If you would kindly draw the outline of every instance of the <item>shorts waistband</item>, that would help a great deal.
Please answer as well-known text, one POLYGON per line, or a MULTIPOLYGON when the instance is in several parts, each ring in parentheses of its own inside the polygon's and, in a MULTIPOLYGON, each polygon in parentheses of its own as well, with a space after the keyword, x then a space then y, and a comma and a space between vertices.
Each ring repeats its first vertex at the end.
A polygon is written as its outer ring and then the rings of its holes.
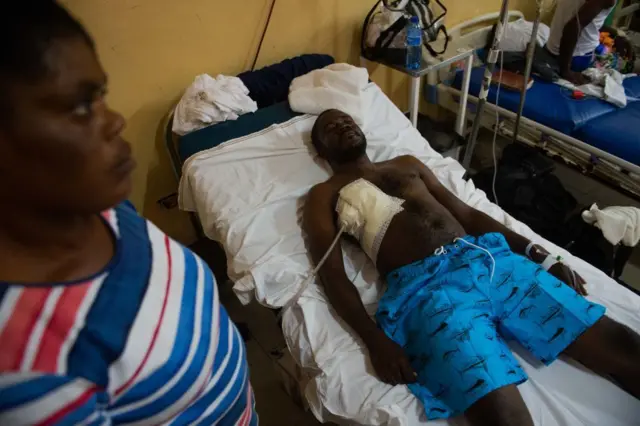
POLYGON ((398 284, 408 279, 418 276, 431 276, 436 273, 445 257, 450 259, 471 251, 477 251, 486 254, 485 250, 492 254, 505 249, 510 249, 503 235, 499 233, 488 233, 477 237, 470 235, 458 238, 452 242, 436 249, 433 254, 425 258, 409 264, 400 267, 388 273, 385 278, 389 285, 398 284))

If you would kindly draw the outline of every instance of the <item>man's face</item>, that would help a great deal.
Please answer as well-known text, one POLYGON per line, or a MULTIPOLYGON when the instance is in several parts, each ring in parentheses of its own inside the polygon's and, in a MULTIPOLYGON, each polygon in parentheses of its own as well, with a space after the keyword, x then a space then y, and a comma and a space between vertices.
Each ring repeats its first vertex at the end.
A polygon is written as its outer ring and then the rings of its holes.
POLYGON ((357 159, 366 153, 366 139, 364 134, 360 128, 349 115, 338 110, 328 110, 321 115, 315 124, 319 128, 318 133, 318 142, 321 146, 318 149, 321 156, 328 160, 339 164, 349 162, 357 159))
POLYGON ((106 77, 91 46, 80 37, 54 40, 44 56, 48 72, 37 81, 19 81, 8 83, 9 89, 3 101, 9 105, 9 117, 0 121, 0 178, 2 182, 0 193, 9 201, 60 214, 95 213, 113 206, 128 197, 131 189, 131 173, 135 165, 129 144, 122 139, 121 134, 125 124, 123 117, 108 108, 105 101, 106 77))

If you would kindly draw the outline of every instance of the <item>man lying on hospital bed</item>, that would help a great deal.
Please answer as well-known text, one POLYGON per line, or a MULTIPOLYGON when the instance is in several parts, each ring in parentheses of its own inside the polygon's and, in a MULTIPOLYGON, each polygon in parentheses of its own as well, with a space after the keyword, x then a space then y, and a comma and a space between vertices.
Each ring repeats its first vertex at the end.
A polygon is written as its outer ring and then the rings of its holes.
POLYGON ((445 418, 464 413, 473 425, 533 425, 532 419, 516 386, 528 379, 503 339, 515 339, 545 364, 551 364, 561 353, 571 357, 600 375, 610 378, 635 397, 640 398, 640 335, 605 316, 605 308, 585 299, 584 280, 559 259, 481 212, 468 206, 444 188, 425 165, 412 156, 401 156, 385 162, 372 163, 366 155, 366 137, 351 117, 337 110, 328 110, 319 116, 312 130, 312 142, 319 155, 330 163, 335 175, 311 189, 305 206, 304 223, 314 261, 320 264, 319 274, 327 295, 337 312, 362 339, 380 379, 392 385, 405 384, 421 400, 430 419, 445 418), (386 279, 388 287, 379 304, 376 325, 367 314, 356 289, 346 276, 340 244, 331 245, 342 230, 355 237, 386 279))

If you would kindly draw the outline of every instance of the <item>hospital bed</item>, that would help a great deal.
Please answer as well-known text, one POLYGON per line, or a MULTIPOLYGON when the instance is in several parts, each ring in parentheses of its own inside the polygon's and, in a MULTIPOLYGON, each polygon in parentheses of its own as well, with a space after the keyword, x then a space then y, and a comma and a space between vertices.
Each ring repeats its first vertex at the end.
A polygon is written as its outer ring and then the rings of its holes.
MULTIPOLYGON (((526 144, 540 148, 550 155, 562 157, 567 164, 578 167, 581 171, 614 185, 635 196, 640 197, 640 132, 636 131, 640 123, 640 101, 630 98, 640 98, 640 77, 632 77, 625 80, 623 84, 630 103, 624 108, 618 108, 602 100, 591 98, 581 100, 573 99, 569 90, 534 77, 535 82, 527 92, 518 140, 526 144)), ((513 138, 513 126, 520 99, 520 92, 501 90, 496 107, 497 86, 491 85, 484 114, 480 118, 482 126, 496 131, 509 139, 513 138)), ((449 48, 456 50, 480 49, 485 46, 488 33, 498 17, 498 13, 490 13, 459 24, 450 30, 449 48)), ((440 105, 453 112, 457 112, 459 101, 463 94, 460 89, 463 85, 461 72, 453 73, 447 71, 428 76, 426 92, 433 94, 429 101, 440 105)), ((469 85, 470 117, 475 118, 475 106, 480 89, 484 67, 478 66, 472 71, 469 85)), ((523 19, 522 12, 509 11, 509 20, 523 19)))
MULTIPOLYGON (((314 185, 327 179, 331 172, 315 154, 310 144, 310 132, 316 116, 293 114, 285 102, 263 108, 234 122, 211 126, 175 141, 177 161, 183 162, 179 195, 181 209, 195 213, 205 235, 223 245, 227 256, 228 273, 238 297, 244 304, 253 299, 271 309, 282 307, 292 297, 312 267, 301 228, 301 217, 307 192, 314 185)), ((283 313, 282 330, 290 352, 304 373, 302 389, 310 408, 319 420, 341 424, 388 425, 393 426, 463 424, 458 421, 427 421, 422 406, 404 386, 390 387, 376 378, 361 342, 336 315, 318 283, 314 281, 291 309, 283 313)), ((465 171, 458 162, 436 153, 402 113, 373 82, 365 90, 367 110, 363 128, 368 140, 368 154, 374 162, 405 154, 414 155, 429 166, 446 187, 466 202, 490 215, 510 228, 562 255, 587 281, 591 299, 608 307, 610 316, 640 331, 640 299, 596 269, 547 242, 493 204, 469 181, 462 180, 465 171)), ((530 358, 519 346, 512 344, 516 355, 531 379, 519 387, 537 425, 598 425, 617 426, 638 424, 640 403, 608 381, 596 376, 573 363, 562 359, 545 368, 530 358)), ((373 315, 384 286, 373 265, 359 248, 345 241, 343 247, 346 271, 356 286, 369 313, 373 315)))

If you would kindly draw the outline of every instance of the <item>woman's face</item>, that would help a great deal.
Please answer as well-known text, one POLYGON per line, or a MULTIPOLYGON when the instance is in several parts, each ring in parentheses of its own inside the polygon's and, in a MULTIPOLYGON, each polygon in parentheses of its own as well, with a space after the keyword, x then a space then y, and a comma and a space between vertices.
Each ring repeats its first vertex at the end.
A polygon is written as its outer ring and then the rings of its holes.
POLYGON ((48 71, 45 76, 36 81, 12 81, 5 84, 8 88, 4 101, 10 114, 0 121, 0 191, 5 201, 62 214, 97 213, 115 205, 128 197, 131 190, 131 172, 135 166, 130 146, 121 136, 125 123, 122 116, 108 108, 105 98, 107 80, 92 47, 80 36, 54 40, 45 53, 44 62, 48 71))

